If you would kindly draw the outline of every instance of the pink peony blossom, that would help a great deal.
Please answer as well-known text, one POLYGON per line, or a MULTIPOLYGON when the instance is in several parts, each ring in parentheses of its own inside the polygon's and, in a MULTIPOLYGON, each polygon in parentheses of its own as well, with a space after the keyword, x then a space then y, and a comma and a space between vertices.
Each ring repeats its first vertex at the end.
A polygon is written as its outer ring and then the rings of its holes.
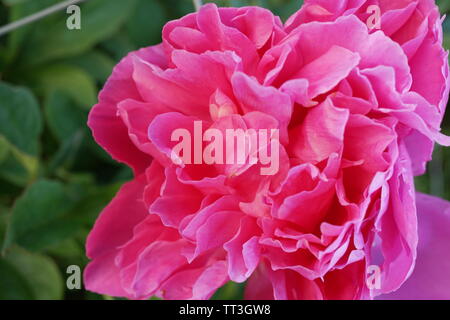
MULTIPOLYGON (((430 264, 433 253, 442 253, 450 240, 443 228, 435 236, 425 228, 438 226, 440 219, 450 226, 446 202, 415 193, 413 177, 424 172, 435 142, 449 146, 450 139, 439 132, 449 93, 447 53, 442 48, 441 18, 433 0, 309 0, 285 25, 269 11, 258 7, 219 8, 211 4, 203 6, 200 11, 167 23, 163 30, 163 44, 131 53, 117 65, 90 114, 89 125, 97 142, 115 159, 132 167, 136 177, 124 186, 100 215, 87 241, 87 254, 92 260, 85 271, 86 289, 99 293, 142 300, 154 295, 168 299, 207 299, 227 281, 247 282, 245 296, 250 299, 366 299, 397 290, 412 273, 417 258, 419 272, 431 272, 440 263, 430 264), (232 164, 174 163, 171 159, 173 130, 182 128, 192 133, 195 121, 202 121, 204 129, 255 129, 280 130, 279 170, 273 175, 260 175, 260 164, 232 164), (366 285, 367 267, 379 264, 381 271, 381 287, 371 289, 366 285), (367 27, 368 5, 378 5, 381 10, 381 31, 367 27), (424 201, 429 212, 419 215, 420 242, 417 256, 418 234, 416 202, 420 210, 424 201), (439 235, 447 243, 434 246, 439 235)), ((414 272, 408 295, 413 296, 414 282, 422 290, 427 290, 429 279, 414 272)), ((450 298, 449 285, 430 294, 439 298, 450 298)), ((448 256, 442 263, 449 266, 448 256)))

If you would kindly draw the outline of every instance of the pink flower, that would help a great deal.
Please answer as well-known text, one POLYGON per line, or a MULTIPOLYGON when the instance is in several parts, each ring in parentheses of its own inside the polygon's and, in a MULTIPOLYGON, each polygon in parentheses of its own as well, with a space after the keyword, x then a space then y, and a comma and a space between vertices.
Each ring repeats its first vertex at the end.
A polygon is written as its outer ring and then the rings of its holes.
MULTIPOLYGON (((136 178, 124 186, 98 219, 87 241, 87 254, 92 260, 84 273, 87 290, 115 296, 144 299, 154 295, 168 299, 207 299, 227 281, 243 282, 247 280, 246 299, 365 299, 397 290, 413 271, 418 239, 414 175, 423 174, 435 141, 449 146, 450 139, 439 132, 449 92, 447 55, 442 48, 441 20, 433 0, 361 1, 310 0, 284 25, 268 11, 259 7, 219 8, 211 4, 163 27, 163 44, 130 53, 114 70, 89 117, 89 125, 97 142, 117 160, 133 168, 136 178), (230 129, 279 130, 279 169, 274 175, 261 175, 261 163, 174 163, 171 159, 175 144, 170 137, 176 129, 194 134, 196 121, 202 121, 203 128, 225 132, 230 129), (368 29, 366 8, 376 3, 381 8, 381 31, 368 29), (381 275, 380 287, 370 288, 366 285, 367 267, 380 265, 381 275)), ((432 214, 434 221, 439 220, 439 209, 449 205, 442 201, 432 214)), ((448 288, 436 296, 449 298, 448 288)), ((434 201, 420 195, 417 200, 434 201)))

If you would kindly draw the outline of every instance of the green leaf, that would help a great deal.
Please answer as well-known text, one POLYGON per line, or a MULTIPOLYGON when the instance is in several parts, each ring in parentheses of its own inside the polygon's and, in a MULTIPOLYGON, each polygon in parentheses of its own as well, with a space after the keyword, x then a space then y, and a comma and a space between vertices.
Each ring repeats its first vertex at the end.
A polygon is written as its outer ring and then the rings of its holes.
POLYGON ((119 1, 101 0, 91 0, 81 5, 81 30, 68 30, 66 24, 68 16, 65 12, 56 15, 36 25, 37 30, 24 46, 22 60, 27 65, 34 65, 43 63, 53 59, 74 56, 85 52, 99 42, 113 35, 118 29, 129 17, 136 5, 136 0, 119 1))
POLYGON ((0 274, 8 275, 0 277, 0 299, 25 299, 48 300, 57 300, 63 298, 63 280, 57 267, 53 261, 44 255, 32 253, 17 247, 13 247, 4 258, 0 259, 0 274))
POLYGON ((73 100, 61 91, 55 91, 50 93, 46 100, 44 105, 46 121, 51 131, 61 143, 74 136, 75 133, 81 130, 86 130, 87 112, 77 107, 73 100))
POLYGON ((248 3, 253 0, 228 0, 229 5, 235 7, 241 7, 251 5, 255 5, 252 3, 248 3))
POLYGON ((3 2, 5 5, 9 5, 9 6, 25 2, 29 1, 31 0, 3 0, 3 2))
POLYGON ((128 34, 134 43, 139 47, 143 47, 159 43, 161 40, 161 34, 162 28, 168 19, 164 9, 157 1, 140 0, 126 26, 128 34))
POLYGON ((80 106, 86 109, 91 108, 96 102, 97 90, 94 82, 88 73, 77 67, 67 64, 55 64, 43 67, 33 71, 30 77, 31 85, 37 89, 42 96, 48 96, 55 91, 61 91, 69 96, 80 106))
POLYGON ((429 178, 427 174, 424 175, 415 177, 414 179, 415 181, 415 187, 418 192, 427 193, 429 193, 429 178))
POLYGON ((284 21, 285 21, 292 15, 297 11, 298 11, 303 4, 303 0, 294 1, 272 0, 270 6, 269 6, 276 15, 280 16, 283 22, 284 21))
POLYGON ((114 57, 114 59, 119 60, 126 56, 128 53, 137 49, 137 47, 131 40, 126 33, 122 32, 118 32, 112 37, 101 43, 101 47, 114 57))
POLYGON ((37 102, 35 98, 29 90, 24 88, 10 86, 4 83, 0 83, 0 133, 7 141, 21 152, 25 153, 31 156, 37 156, 39 147, 38 140, 42 128, 40 110, 37 102))
POLYGON ((59 91, 55 91, 48 96, 44 105, 45 111, 46 121, 51 132, 60 143, 58 151, 52 156, 47 168, 49 174, 60 174, 62 169, 68 169, 75 164, 79 164, 80 154, 86 159, 86 152, 92 153, 91 148, 92 140, 86 124, 87 120, 88 112, 77 107, 76 103, 69 97, 65 94, 59 91))
MULTIPOLYGON (((159 1, 164 3, 165 8, 170 12, 171 17, 173 17, 178 18, 188 14, 194 12, 195 9, 192 0, 162 0, 164 1, 159 1)), ((230 1, 228 0, 223 0, 226 1, 230 1)))
MULTIPOLYGON (((3 211, 3 213, 7 213, 9 212, 9 208, 15 199, 20 195, 22 190, 21 186, 18 186, 4 179, 0 179, 0 215, 3 211)), ((1 251, 1 247, 0 245, 0 249, 1 251)))
MULTIPOLYGON (((31 15, 52 5, 56 3, 59 0, 42 0, 38 1, 24 0, 8 0, 4 3, 9 6, 9 22, 14 22, 31 15)), ((10 64, 17 55, 20 49, 26 41, 29 36, 35 29, 36 24, 40 23, 36 23, 24 26, 15 30, 8 35, 8 39, 7 49, 5 54, 10 64)))
POLYGON ((64 266, 75 265, 83 266, 87 263, 87 258, 85 254, 84 244, 82 245, 73 238, 64 240, 58 243, 46 250, 46 254, 57 258, 57 260, 62 262, 64 266))
POLYGON ((4 246, 3 245, 3 242, 5 238, 7 223, 8 216, 7 213, 7 209, 5 208, 0 204, 0 247, 4 246))
POLYGON ((212 298, 212 300, 241 300, 243 299, 244 289, 245 284, 243 283, 237 283, 230 281, 220 288, 217 291, 212 298))
POLYGON ((0 300, 29 300, 34 298, 33 293, 31 287, 24 278, 15 268, 12 264, 0 257, 0 274, 2 275, 0 278, 0 300))
POLYGON ((443 14, 448 12, 449 10, 450 12, 450 2, 447 0, 437 0, 437 3, 440 9, 440 12, 443 14))
POLYGON ((66 169, 72 166, 75 161, 77 153, 79 152, 82 145, 83 140, 84 136, 84 132, 81 130, 79 130, 66 140, 62 144, 57 152, 53 156, 49 164, 48 169, 48 174, 51 174, 60 169, 66 169))
POLYGON ((12 211, 4 245, 4 251, 15 243, 23 247, 33 251, 38 251, 68 237, 78 230, 80 225, 65 214, 72 208, 74 201, 69 195, 61 183, 48 180, 40 180, 31 185, 17 201, 12 211))
POLYGON ((87 225, 91 226, 100 213, 108 204, 113 198, 120 188, 123 183, 112 184, 114 185, 103 186, 90 189, 87 194, 82 201, 79 201, 72 211, 74 216, 81 222, 85 223, 87 225))
POLYGON ((0 164, 7 158, 9 151, 9 145, 5 138, 2 136, 0 136, 0 164))
POLYGON ((36 176, 38 168, 39 138, 42 128, 42 120, 38 104, 35 98, 28 89, 8 85, 0 82, 0 146, 2 157, 0 164, 0 175, 8 180, 20 185, 25 184, 36 176), (6 155, 5 150, 9 151, 6 155))
POLYGON ((449 50, 450 48, 450 34, 444 34, 444 36, 443 45, 446 50, 449 50))
POLYGON ((91 75, 93 79, 103 84, 111 74, 113 69, 115 65, 115 61, 105 54, 98 50, 94 50, 82 55, 69 59, 65 62, 74 65, 82 69, 91 75))
POLYGON ((38 159, 33 157, 27 156, 26 154, 22 153, 15 148, 10 145, 8 146, 11 151, 6 157, 0 164, 0 176, 10 182, 16 185, 21 186, 25 186, 37 176, 39 167, 38 159))

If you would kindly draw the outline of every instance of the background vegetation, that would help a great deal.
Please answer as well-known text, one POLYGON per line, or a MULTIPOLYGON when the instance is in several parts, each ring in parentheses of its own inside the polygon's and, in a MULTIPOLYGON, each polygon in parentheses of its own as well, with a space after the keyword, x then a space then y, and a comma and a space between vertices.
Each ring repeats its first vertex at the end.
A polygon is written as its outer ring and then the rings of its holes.
MULTIPOLYGON (((132 177, 131 171, 115 162, 95 144, 86 125, 88 111, 96 102, 98 92, 118 61, 130 51, 160 42, 161 28, 168 21, 193 11, 191 0, 90 0, 82 5, 82 31, 67 31, 66 24, 67 15, 63 11, 0 38, 0 295, 0 299, 110 299, 82 290, 66 290, 66 270, 69 265, 79 265, 82 269, 87 262, 84 250, 85 239, 99 212, 112 198, 120 185, 132 177)), ((420 190, 450 199, 450 149, 437 148, 427 175, 416 179, 420 190)), ((58 0, 0 0, 0 26, 29 15, 58 2, 58 0)), ((213 1, 222 6, 257 5, 267 7, 285 19, 301 6, 302 0, 213 1)), ((215 298, 228 299, 242 297, 242 285, 228 284, 217 293, 215 298)), ((438 0, 443 13, 450 12, 450 0, 438 0)), ((450 48, 450 21, 446 19, 446 45, 450 48)))

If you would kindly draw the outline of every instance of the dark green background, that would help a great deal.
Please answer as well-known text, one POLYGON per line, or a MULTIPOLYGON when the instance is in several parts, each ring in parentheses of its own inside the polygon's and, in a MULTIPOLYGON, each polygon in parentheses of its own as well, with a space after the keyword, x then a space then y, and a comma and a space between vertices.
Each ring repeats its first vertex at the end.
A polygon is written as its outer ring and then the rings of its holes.
MULTIPOLYGON (((131 170, 115 162, 95 144, 86 125, 89 109, 95 104, 98 92, 118 61, 129 52, 138 48, 159 43, 162 26, 168 21, 193 11, 191 0, 91 0, 82 5, 82 31, 68 31, 66 25, 67 13, 61 12, 0 38, 0 295, 0 299, 112 299, 81 290, 66 290, 66 267, 77 264, 83 268, 87 262, 84 250, 85 239, 99 212, 111 199, 121 184, 132 178, 131 170)), ((427 174, 416 181, 420 190, 450 199, 448 184, 450 173, 450 149, 437 148, 427 174)), ((29 15, 54 4, 58 0, 0 0, 0 26, 29 15)), ((299 8, 302 0, 284 0, 236 1, 213 1, 222 6, 258 5, 269 8, 284 20, 299 8)), ((216 293, 215 298, 230 299, 242 297, 242 286, 230 283, 216 293)), ((450 12, 450 0, 439 1, 443 13, 450 12)), ((447 19, 446 38, 450 46, 450 23, 447 19)))

